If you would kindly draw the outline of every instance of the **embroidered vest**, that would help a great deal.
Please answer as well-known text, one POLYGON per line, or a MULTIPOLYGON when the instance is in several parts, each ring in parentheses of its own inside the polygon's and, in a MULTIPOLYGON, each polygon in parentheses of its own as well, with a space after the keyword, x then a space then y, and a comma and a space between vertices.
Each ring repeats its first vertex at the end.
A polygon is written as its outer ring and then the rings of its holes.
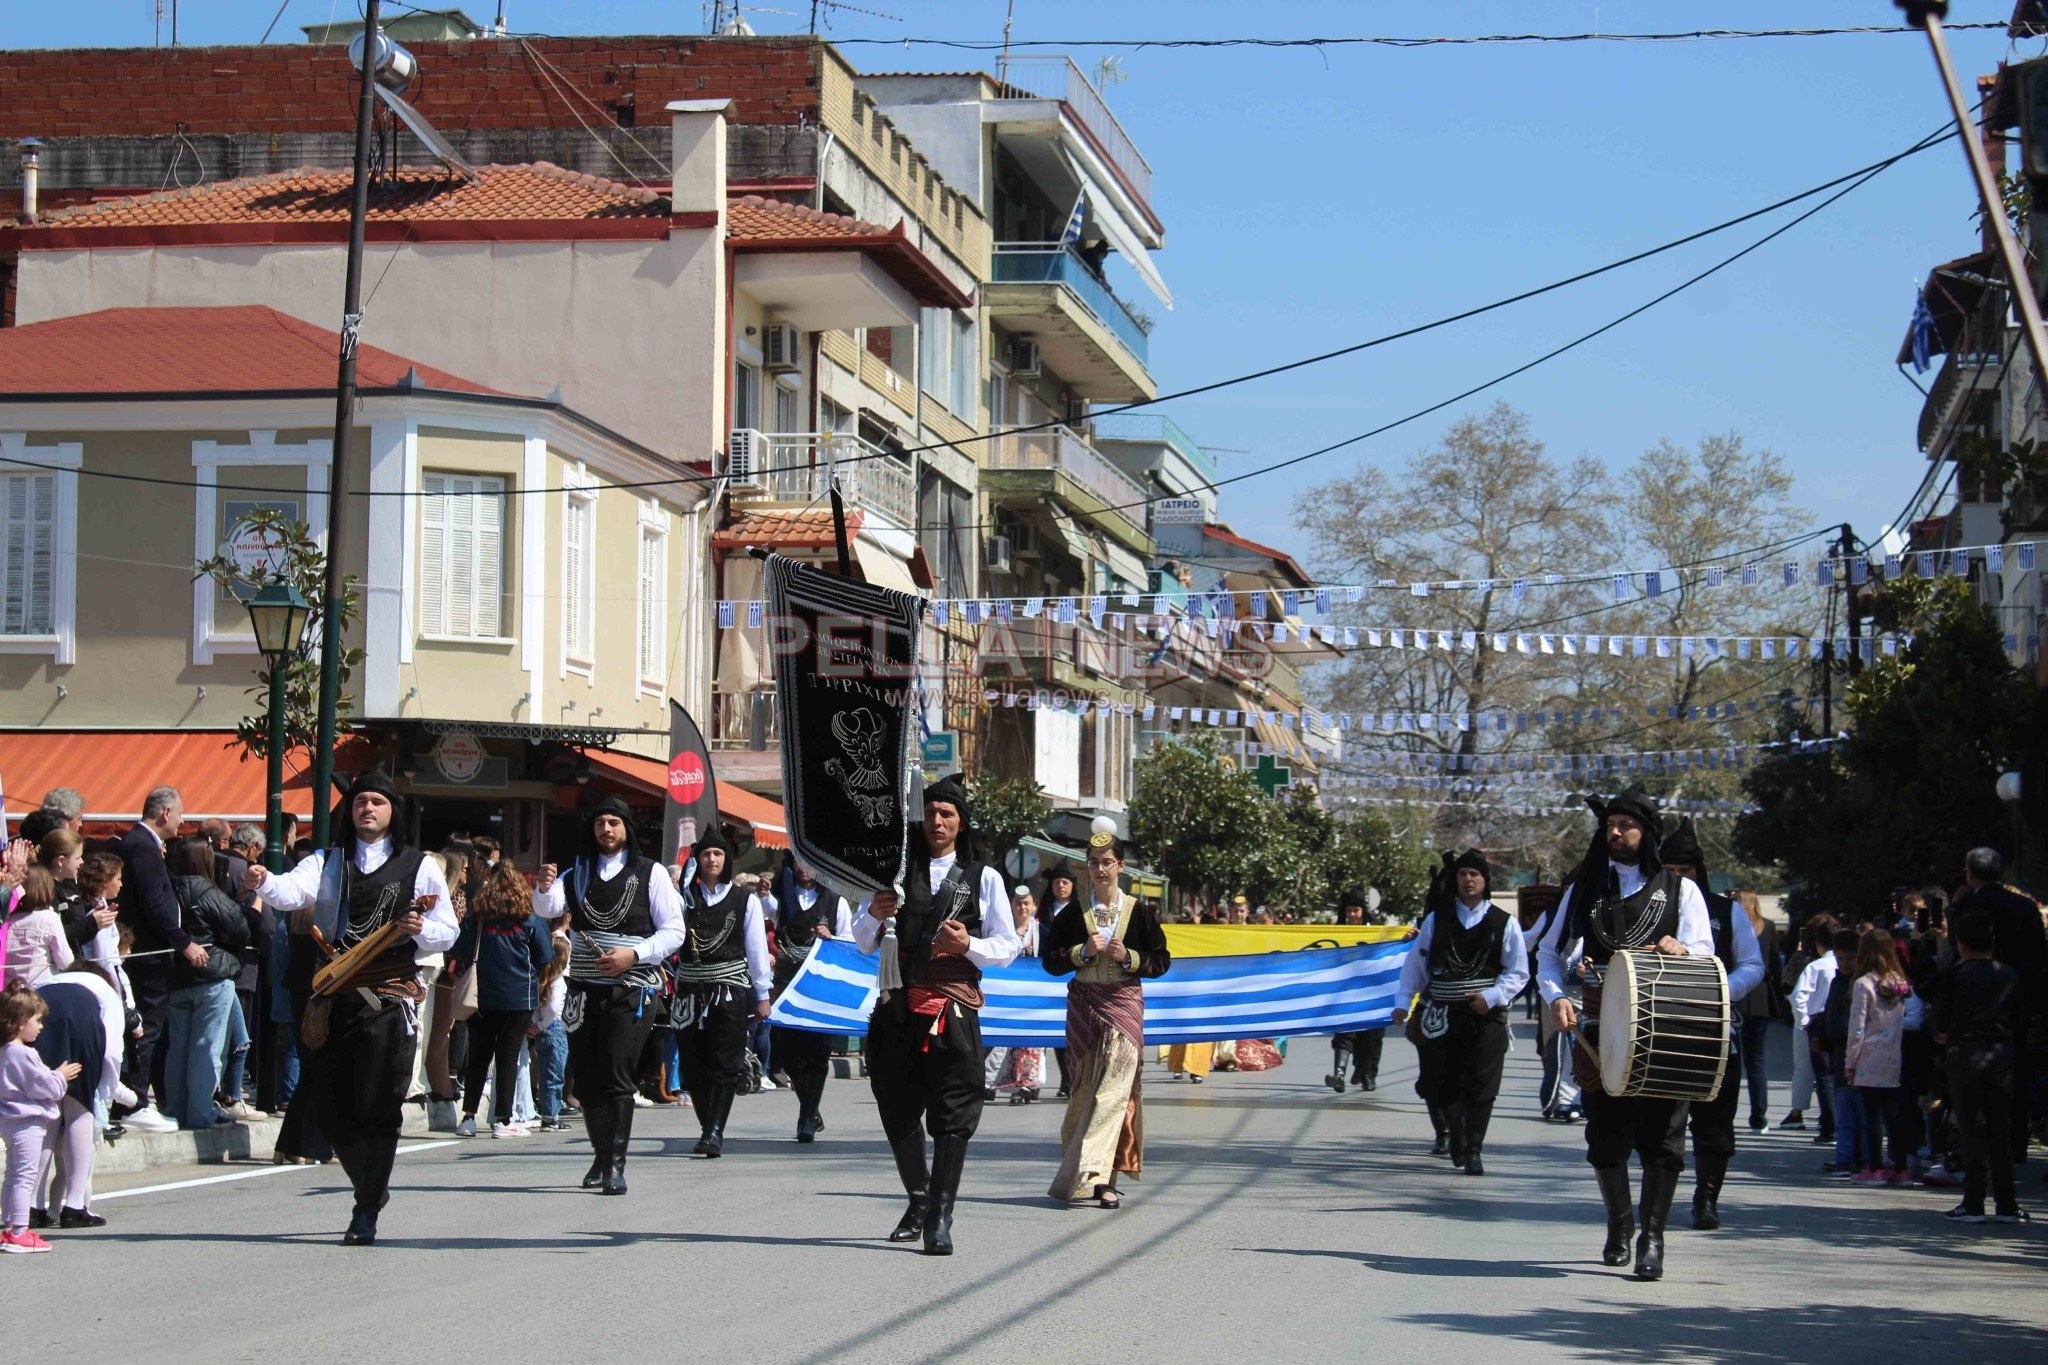
POLYGON ((1668 869, 1660 869, 1628 897, 1602 895, 1589 906, 1573 905, 1575 936, 1582 938, 1585 955, 1595 964, 1604 967, 1618 950, 1644 948, 1678 932, 1682 881, 1668 869))
POLYGON ((574 910, 576 925, 579 929, 643 939, 655 933, 649 888, 651 876, 667 875, 647 858, 629 856, 622 870, 608 881, 599 880, 593 864, 574 910))
POLYGON ((1455 907, 1437 911, 1428 963, 1429 975, 1427 991, 1433 1001, 1463 1001, 1467 995, 1490 988, 1503 970, 1506 912, 1491 903, 1479 923, 1468 929, 1460 921, 1455 907))
POLYGON ((945 878, 936 896, 930 889, 929 861, 913 857, 906 879, 904 900, 899 908, 896 929, 902 978, 905 986, 924 983, 930 978, 956 982, 979 983, 981 970, 963 955, 944 955, 937 959, 936 973, 932 946, 940 925, 949 918, 960 922, 970 937, 983 937, 979 892, 983 865, 959 860, 945 878))

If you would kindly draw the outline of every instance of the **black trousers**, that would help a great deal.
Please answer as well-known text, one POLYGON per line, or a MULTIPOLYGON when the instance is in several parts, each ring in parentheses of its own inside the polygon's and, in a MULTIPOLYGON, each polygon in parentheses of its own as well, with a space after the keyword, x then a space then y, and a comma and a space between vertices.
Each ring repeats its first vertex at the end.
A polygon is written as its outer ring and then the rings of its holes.
POLYGON ((1633 1152, 1645 1170, 1660 1168, 1677 1175, 1684 1171, 1684 1139, 1689 1108, 1688 1102, 1678 1100, 1610 1097, 1597 1084, 1585 1086, 1582 1092, 1588 1163, 1597 1169, 1624 1168, 1633 1152))
POLYGON ((801 1116, 815 1116, 829 1075, 832 1035, 776 1026, 770 1031, 773 1057, 789 1079, 799 1101, 801 1116))
POLYGON ((656 1006, 644 990, 628 987, 570 983, 568 991, 582 994, 583 1014, 580 1025, 569 1035, 569 1061, 578 1103, 588 1112, 592 1106, 630 1100, 637 1090, 640 1058, 654 1023, 656 1006))
POLYGON ((906 990, 898 990, 876 1005, 870 1020, 867 1044, 869 1079, 885 1132, 892 1144, 918 1133, 921 1124, 932 1136, 970 1139, 979 1126, 984 1098, 982 1047, 978 1011, 953 1002, 947 1003, 944 1028, 936 1037, 930 1034, 931 1019, 910 1013, 906 990))
POLYGON ((125 1054, 122 1080, 137 1096, 139 1105, 148 1106, 153 1093, 162 1089, 164 1071, 165 1029, 169 998, 172 988, 169 955, 132 958, 126 968, 134 995, 142 1032, 125 1054))
POLYGON ((471 1045, 464 1081, 464 1114, 473 1117, 477 1111, 485 1077, 494 1067, 493 1116, 498 1124, 511 1123, 517 1080, 518 1057, 526 1044, 526 1030, 532 1019, 532 1010, 492 1011, 479 1009, 471 1018, 471 1045))
POLYGON ((302 1085, 312 1093, 312 1117, 328 1139, 354 1185, 357 1210, 375 1214, 385 1201, 415 1060, 417 1033, 406 1030, 406 1008, 388 999, 374 1009, 353 991, 333 998, 325 1044, 306 1053, 302 1061, 302 1085))
POLYGON ((723 995, 698 1011, 691 1025, 675 1030, 683 1082, 701 1116, 706 1110, 706 1098, 717 1088, 738 1088, 746 1073, 747 1040, 755 1018, 750 999, 728 989, 723 995))
POLYGON ((1482 1016, 1475 1014, 1462 1002, 1447 1005, 1449 1025, 1444 1035, 1434 1039, 1423 1037, 1417 1044, 1419 1071, 1417 1092, 1426 1102, 1440 1106, 1463 1105, 1469 1110, 1483 1108, 1489 1111, 1498 1095, 1510 1038, 1505 1009, 1495 1009, 1482 1016))
POLYGON ((1689 1101, 1688 1114, 1697 1178, 1702 1187, 1711 1185, 1716 1193, 1736 1148, 1736 1115, 1740 1105, 1743 1075, 1740 1055, 1731 1047, 1719 1092, 1714 1101, 1689 1101))
POLYGON ((1987 1176, 1997 1211, 2009 1212, 2017 1208, 2014 1169, 2009 1133, 2012 1112, 2025 1107, 2014 1103, 2014 1073, 2005 1067, 1969 1068, 1952 1062, 1947 1071, 1950 1102, 1961 1145, 1965 1170, 1964 1205, 1978 1213, 1984 1210, 1987 1176))
POLYGON ((1347 1053, 1351 1060, 1352 1073, 1350 1079, 1361 1084, 1368 1080, 1376 1081, 1382 1058, 1385 1032, 1383 1028, 1332 1035, 1334 1066, 1341 1077, 1347 1053))

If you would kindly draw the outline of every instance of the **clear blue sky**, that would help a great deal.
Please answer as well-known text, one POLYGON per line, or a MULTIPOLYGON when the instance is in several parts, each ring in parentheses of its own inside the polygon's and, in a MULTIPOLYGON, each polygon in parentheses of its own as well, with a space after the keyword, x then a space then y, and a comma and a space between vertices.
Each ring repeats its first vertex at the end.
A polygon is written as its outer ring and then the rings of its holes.
MULTIPOLYGON (((1475 304, 1687 232, 1901 150, 1947 118, 1924 38, 1902 35, 1694 43, 1313 50, 1144 50, 1127 54, 1109 101, 1155 169, 1155 204, 1169 231, 1159 263, 1179 302, 1153 336, 1153 370, 1168 390, 1331 348, 1475 304)), ((1226 513, 1241 532, 1298 546, 1291 505, 1298 492, 1366 461, 1395 462, 1432 441, 1456 415, 1501 397, 1524 410, 1557 455, 1588 453, 1618 468, 1658 440, 1732 429, 1788 458, 1817 521, 1851 521, 1867 537, 1898 510, 1924 469, 1913 440, 1920 399, 1890 364, 1927 267, 1974 248, 1973 193, 1959 150, 1952 143, 1909 161, 1719 276, 1575 353, 1448 412, 1341 454, 1227 489, 1226 513)), ((1222 456, 1226 475, 1329 443, 1471 386, 1632 307, 1750 239, 1738 230, 1584 286, 1429 336, 1172 408, 1198 440, 1252 452, 1222 456)), ((1016 0, 1016 37, 1040 39, 1667 30, 1895 23, 1888 0, 1786 0, 1780 3, 1454 3, 1016 0)), ((562 34, 694 32, 702 20, 697 0, 509 0, 513 30, 562 34)), ((0 37, 5 46, 145 44, 153 40, 151 0, 98 0, 86 5, 10 6, 0 37)), ((859 0, 903 22, 840 12, 827 36, 1000 38, 1006 0, 859 0)), ((189 43, 254 41, 277 10, 276 0, 183 0, 182 37, 189 43)), ((941 49, 847 48, 860 69, 960 69, 988 59, 941 49)), ((1953 37, 1965 82, 2007 54, 2002 34, 1953 37)), ((289 0, 279 33, 356 10, 355 0, 289 0)), ((784 0, 748 15, 763 34, 804 28, 809 0, 784 0)), ((1956 0, 1952 21, 2003 20, 2010 0, 1956 0)), ((475 0, 470 15, 488 22, 493 0, 475 0)))

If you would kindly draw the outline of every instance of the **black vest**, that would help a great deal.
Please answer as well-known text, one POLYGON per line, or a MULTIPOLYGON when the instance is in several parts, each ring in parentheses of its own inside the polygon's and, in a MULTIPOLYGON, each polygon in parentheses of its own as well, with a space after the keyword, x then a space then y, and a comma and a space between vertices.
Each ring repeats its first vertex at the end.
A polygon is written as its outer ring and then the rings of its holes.
POLYGON ((1503 971, 1506 912, 1492 903, 1478 924, 1468 929, 1460 922, 1456 904, 1432 912, 1435 922, 1428 961, 1430 998, 1463 1000, 1470 993, 1491 987, 1503 971))
POLYGON ((1658 869, 1630 897, 1599 896, 1591 906, 1573 904, 1574 935, 1582 940, 1584 953, 1595 965, 1605 966, 1619 949, 1641 949, 1678 933, 1682 880, 1668 869, 1658 869))
POLYGON ((726 895, 714 904, 704 901, 699 883, 692 879, 685 894, 685 917, 688 933, 679 958, 692 963, 721 963, 743 960, 745 955, 744 919, 749 896, 727 885, 726 895))
POLYGON ((360 941, 388 922, 405 914, 412 905, 418 870, 425 856, 421 850, 408 847, 397 850, 373 872, 363 873, 355 868, 351 848, 337 849, 333 855, 350 859, 346 865, 346 918, 342 926, 342 947, 350 946, 360 941))
POLYGON ((656 932, 651 910, 650 881, 653 876, 667 876, 666 872, 645 857, 629 856, 620 873, 609 881, 599 880, 595 861, 589 865, 589 877, 582 891, 577 928, 619 934, 642 939, 652 936, 656 932))
POLYGON ((1715 954, 1727 972, 1732 973, 1736 966, 1732 918, 1734 904, 1730 899, 1703 892, 1712 934, 1715 954))
MULTIPOLYGON (((957 893, 952 904, 935 905, 930 885, 929 859, 913 856, 906 871, 905 895, 898 912, 896 928, 903 982, 907 985, 924 982, 930 964, 933 941, 949 910, 958 907, 952 918, 962 924, 970 937, 983 937, 979 891, 984 865, 963 860, 956 862, 957 893)), ((981 971, 963 955, 952 960, 966 969, 965 979, 979 981, 981 971)), ((961 979, 958 968, 949 968, 948 979, 961 979)))

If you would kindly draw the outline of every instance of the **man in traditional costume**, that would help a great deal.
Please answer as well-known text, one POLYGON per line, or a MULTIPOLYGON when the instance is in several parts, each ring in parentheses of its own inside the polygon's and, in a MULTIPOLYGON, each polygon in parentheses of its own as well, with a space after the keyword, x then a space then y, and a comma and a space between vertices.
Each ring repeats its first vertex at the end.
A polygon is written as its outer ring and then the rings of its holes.
POLYGON ((389 1200, 389 1185, 418 1046, 419 1006, 426 993, 416 963, 453 947, 459 928, 441 865, 403 842, 398 791, 388 774, 375 770, 356 778, 350 792, 347 831, 333 850, 308 856, 288 874, 278 875, 250 866, 244 882, 274 910, 289 913, 311 910, 300 932, 316 931, 328 946, 343 953, 393 925, 397 938, 360 979, 375 983, 313 1000, 302 1024, 302 1085, 310 1092, 311 1114, 352 1182, 355 1207, 343 1243, 367 1246, 375 1241, 379 1214, 389 1200))
POLYGON ((867 898, 855 920, 854 939, 863 952, 880 952, 879 992, 869 1023, 867 1053, 870 1084, 910 1204, 888 1240, 906 1242, 922 1237, 925 1254, 952 1255, 951 1224, 966 1148, 978 1125, 984 1101, 980 1021, 982 969, 1010 964, 1020 949, 1002 877, 996 869, 972 860, 972 803, 956 774, 925 788, 923 823, 911 836, 902 896, 887 890, 867 898), (928 1127, 932 1139, 928 1166, 925 1136, 928 1127))
POLYGON ((683 906, 664 866, 633 851, 631 811, 623 799, 613 795, 596 804, 585 823, 586 852, 559 878, 553 865, 541 867, 534 895, 535 913, 551 920, 567 914, 571 945, 562 1021, 569 1034, 569 1065, 595 1159, 582 1184, 614 1197, 628 1192, 624 1172, 633 1123, 640 1060, 655 1022, 664 980, 661 964, 683 941, 683 906))
MULTIPOLYGON (((1036 911, 1040 945, 1045 941, 1055 920, 1077 898, 1079 881, 1071 864, 1063 858, 1048 870, 1044 879, 1044 895, 1038 899, 1036 911)), ((1052 1050, 1060 1077, 1057 1098, 1064 1099, 1070 1097, 1067 1050, 1063 1045, 1052 1050)))
POLYGON ((1143 1130, 1141 1094, 1144 1000, 1141 982, 1165 974, 1171 958, 1157 916, 1118 886, 1124 863, 1123 848, 1112 832, 1092 834, 1087 861, 1087 902, 1070 905, 1054 922, 1042 956, 1051 975, 1074 974, 1068 993, 1066 1028, 1072 1095, 1061 1126, 1062 1161, 1048 1193, 1062 1202, 1091 1198, 1107 1210, 1119 1207, 1118 1175, 1139 1176, 1142 1166, 1143 1130))
POLYGON ((1596 1064, 1602 975, 1615 953, 1626 949, 1654 951, 1676 956, 1713 954, 1714 946, 1706 905, 1697 885, 1662 867, 1658 853, 1663 823, 1655 800, 1636 787, 1608 802, 1588 801, 1598 821, 1589 849, 1571 876, 1557 915, 1538 952, 1538 984, 1558 1030, 1580 1030, 1581 1016, 1566 995, 1566 981, 1584 968, 1584 1036, 1576 1056, 1586 1122, 1587 1160, 1594 1168, 1608 1219, 1602 1261, 1615 1267, 1628 1263, 1630 1235, 1636 1232, 1627 1164, 1632 1151, 1642 1167, 1641 1230, 1635 1241, 1635 1275, 1651 1281, 1662 1277, 1666 1217, 1683 1168, 1683 1144, 1688 1105, 1684 1100, 1606 1095, 1596 1064))
POLYGON ((700 837, 691 852, 696 871, 683 890, 686 930, 682 947, 668 963, 674 986, 670 1023, 675 1030, 683 1080, 700 1123, 700 1138, 693 1152, 708 1158, 722 1157, 725 1126, 734 1098, 747 1072, 748 1039, 756 1020, 768 1017, 773 979, 761 897, 733 891, 733 847, 722 827, 715 825, 700 837))
MULTIPOLYGON (((1338 1095, 1345 1093, 1347 1068, 1350 1082, 1367 1091, 1376 1090, 1384 1043, 1384 1027, 1333 1034, 1333 1072, 1324 1079, 1338 1095)), ((1354 888, 1341 893, 1338 905, 1338 922, 1346 926, 1361 926, 1367 923, 1370 910, 1364 891, 1354 888)))
MULTIPOLYGON (((821 940, 852 937, 852 911, 844 899, 819 888, 810 869, 794 860, 776 880, 772 907, 776 924, 773 993, 777 997, 786 989, 821 940)), ((799 1102, 796 1142, 810 1144, 825 1126, 819 1105, 830 1068, 832 1035, 777 1025, 771 1031, 772 1055, 789 1080, 799 1102)))
POLYGON ((1484 1176, 1483 1146, 1509 1046, 1507 1008, 1528 982, 1528 954, 1517 919, 1490 901, 1490 865, 1478 849, 1470 849, 1454 858, 1447 852, 1431 913, 1424 919, 1402 967, 1393 1022, 1399 1027, 1408 1024, 1408 1003, 1420 992, 1424 998, 1414 1030, 1420 1071, 1416 1089, 1442 1123, 1452 1164, 1472 1176, 1484 1176))
MULTIPOLYGON (((1728 898, 1715 895, 1708 888, 1706 862, 1690 817, 1660 845, 1659 855, 1664 868, 1696 885, 1704 896, 1715 952, 1727 974, 1729 999, 1736 1002, 1761 982, 1766 967, 1748 916, 1728 898)), ((1730 1039, 1719 1092, 1713 1099, 1689 1104, 1696 1184, 1692 1207, 1692 1226, 1699 1231, 1720 1228, 1718 1200, 1736 1145, 1735 1126, 1743 1075, 1740 1055, 1741 1017, 1731 1017, 1730 1039)))

